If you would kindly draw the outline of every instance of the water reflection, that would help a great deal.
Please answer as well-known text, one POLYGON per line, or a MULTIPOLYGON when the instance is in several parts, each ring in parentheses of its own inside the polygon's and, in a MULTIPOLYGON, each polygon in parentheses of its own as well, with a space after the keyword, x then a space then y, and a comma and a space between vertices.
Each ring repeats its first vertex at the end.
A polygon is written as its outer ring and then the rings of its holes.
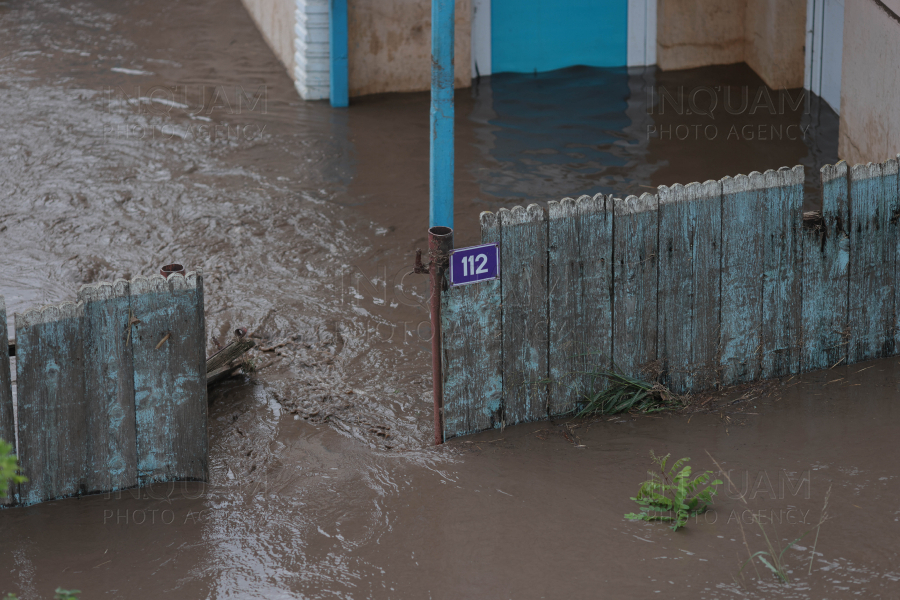
POLYGON ((533 75, 500 74, 479 80, 473 88, 469 114, 481 160, 469 165, 488 203, 497 206, 607 192, 621 196, 652 191, 656 186, 691 182, 800 164, 807 167, 806 202, 810 207, 818 202, 820 166, 836 162, 838 117, 824 103, 800 90, 772 90, 747 65, 732 65, 662 73, 657 68, 617 69, 577 67, 533 75))

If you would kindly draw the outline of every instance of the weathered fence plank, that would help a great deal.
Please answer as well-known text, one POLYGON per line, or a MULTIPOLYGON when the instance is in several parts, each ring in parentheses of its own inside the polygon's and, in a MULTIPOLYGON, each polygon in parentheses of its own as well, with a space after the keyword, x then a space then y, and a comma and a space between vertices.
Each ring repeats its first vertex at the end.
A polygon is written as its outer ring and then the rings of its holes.
POLYGON ((548 355, 547 332, 548 328, 547 261, 547 221, 543 210, 535 203, 526 208, 500 209, 499 214, 501 225, 501 261, 504 271, 504 279, 502 287, 503 369, 504 420, 506 425, 543 419, 548 416, 548 355))
MULTIPOLYGON (((3 359, 0 363, 0 438, 8 443, 15 449, 15 430, 13 400, 11 383, 10 360, 6 349, 8 336, 7 317, 4 297, 0 296, 0 332, 4 350, 3 359)), ((14 499, 13 494, 14 486, 10 485, 8 489, 0 489, 0 505, 11 503, 14 499)))
POLYGON ((551 386, 549 394, 549 414, 553 416, 571 413, 591 386, 604 385, 587 373, 600 369, 607 369, 611 366, 612 344, 612 265, 613 215, 609 199, 601 194, 594 196, 582 196, 576 202, 570 199, 549 203, 548 252, 549 356, 551 386))
POLYGON ((660 250, 658 340, 665 384, 674 392, 698 391, 714 386, 718 380, 719 356, 721 260, 721 181, 708 181, 702 184, 676 185, 672 187, 659 186, 660 250))
POLYGON ((88 453, 87 417, 84 399, 83 331, 83 304, 65 303, 31 310, 15 317, 19 456, 23 473, 30 480, 20 485, 20 500, 22 504, 30 504, 86 492, 85 481, 85 466, 88 453))
POLYGON ((722 220, 721 333, 720 332, 722 379, 723 385, 733 385, 756 380, 760 377, 762 336, 763 238, 766 234, 761 224, 768 209, 767 196, 772 191, 767 187, 766 176, 754 170, 749 176, 743 175, 723 178, 722 220))
POLYGON ((897 223, 892 214, 897 202, 897 187, 898 165, 897 158, 879 164, 855 165, 850 170, 849 184, 850 212, 849 321, 850 329, 848 363, 890 356, 895 353, 894 334, 895 320, 894 291, 897 245, 897 223))
POLYGON ((584 369, 579 355, 587 350, 580 347, 576 340, 578 327, 579 303, 582 288, 579 246, 579 230, 576 218, 576 202, 569 197, 559 202, 552 201, 548 203, 548 283, 549 323, 549 365, 550 383, 548 389, 550 401, 550 414, 559 414, 558 410, 571 411, 583 391, 581 373, 584 369))
POLYGON ((783 167, 776 171, 765 171, 766 196, 769 200, 761 213, 763 238, 762 251, 763 278, 762 285, 761 355, 761 379, 769 379, 799 372, 801 337, 801 275, 799 270, 801 258, 799 231, 802 218, 803 184, 805 177, 803 167, 798 165, 792 168, 783 167))
POLYGON ((614 199, 615 225, 614 230, 613 334, 612 353, 614 366, 627 375, 655 380, 658 376, 657 351, 658 243, 659 239, 658 202, 657 196, 645 193, 639 198, 631 195, 625 199, 614 199))
MULTIPOLYGON (((444 440, 500 426, 502 421, 502 345, 501 284, 500 279, 451 288, 442 293, 441 319, 442 323, 443 425, 444 440)), ((499 218, 492 213, 484 211, 481 215, 482 243, 498 243, 500 234, 499 218)))
POLYGON ((206 419, 207 401, 205 379, 205 328, 203 318, 203 287, 201 274, 192 272, 185 277, 173 274, 167 280, 157 275, 148 278, 138 277, 131 281, 131 306, 134 317, 140 321, 132 330, 135 399, 138 479, 142 485, 158 481, 185 479, 205 480, 207 476, 207 444, 206 419))
POLYGON ((802 266, 802 335, 801 368, 803 372, 829 368, 847 360, 849 272, 850 243, 849 239, 848 166, 842 161, 835 165, 828 165, 821 168, 823 203, 821 218, 805 222, 801 233, 803 249, 802 266))
POLYGON ((113 491, 137 485, 134 389, 134 377, 132 359, 132 329, 129 281, 118 280, 113 283, 105 283, 82 286, 77 296, 84 306, 85 399, 87 403, 89 450, 86 477, 87 489, 93 491, 113 491))

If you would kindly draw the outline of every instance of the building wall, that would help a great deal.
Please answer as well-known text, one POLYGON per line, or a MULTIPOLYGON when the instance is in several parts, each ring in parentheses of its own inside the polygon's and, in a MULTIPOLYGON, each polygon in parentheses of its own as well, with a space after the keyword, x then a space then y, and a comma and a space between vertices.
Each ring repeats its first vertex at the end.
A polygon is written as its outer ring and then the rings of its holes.
POLYGON ((744 49, 746 0, 659 0, 657 11, 657 65, 664 70, 673 70, 720 64, 730 64, 744 61, 744 49))
POLYGON ((803 86, 806 0, 659 0, 658 8, 657 65, 664 70, 684 69, 719 64, 746 62, 772 88, 795 88, 803 86))
POLYGON ((773 89, 804 87, 804 52, 806 21, 806 0, 747 0, 745 27, 744 61, 773 89))
POLYGON ((845 6, 844 43, 841 78, 841 112, 839 146, 839 156, 851 164, 882 161, 900 152, 900 110, 896 109, 900 93, 900 71, 897 67, 897 58, 900 54, 900 8, 900 2, 887 0, 881 6, 874 0, 848 0, 845 6))
MULTIPOLYGON (((349 87, 351 96, 388 92, 424 91, 430 89, 431 67, 431 0, 348 0, 349 67, 349 87)), ((456 0, 454 72, 456 87, 469 87, 471 83, 471 0, 456 0)))
POLYGON ((270 47, 287 69, 289 73, 293 73, 294 65, 294 51, 295 0, 242 0, 245 7, 270 47))

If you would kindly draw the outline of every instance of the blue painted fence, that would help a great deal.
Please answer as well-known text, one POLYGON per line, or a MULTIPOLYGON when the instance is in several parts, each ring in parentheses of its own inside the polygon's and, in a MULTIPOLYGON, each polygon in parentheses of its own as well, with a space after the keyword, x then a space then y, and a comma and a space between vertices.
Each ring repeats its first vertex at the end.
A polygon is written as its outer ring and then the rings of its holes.
MULTIPOLYGON (((117 490, 167 480, 207 480, 208 466, 206 372, 203 285, 202 274, 193 272, 186 275, 151 276, 81 287, 77 302, 43 307, 15 315, 16 343, 16 386, 17 430, 13 423, 13 399, 9 371, 0 367, 0 432, 11 444, 17 432, 17 453, 23 473, 30 480, 14 489, 13 502, 25 505, 76 495, 117 490)), ((0 321, 6 334, 5 306, 0 297, 0 321)))
POLYGON ((678 394, 689 393, 894 355, 900 352, 900 298, 896 279, 900 260, 898 160, 849 167, 843 162, 822 168, 822 213, 802 214, 803 170, 800 166, 686 185, 660 186, 657 193, 622 199, 601 195, 551 202, 546 210, 537 205, 481 214, 482 243, 500 243, 500 280, 446 290, 442 298, 443 420, 445 439, 497 427, 573 413, 586 394, 604 384, 586 373, 615 367, 624 373, 662 383, 678 394))

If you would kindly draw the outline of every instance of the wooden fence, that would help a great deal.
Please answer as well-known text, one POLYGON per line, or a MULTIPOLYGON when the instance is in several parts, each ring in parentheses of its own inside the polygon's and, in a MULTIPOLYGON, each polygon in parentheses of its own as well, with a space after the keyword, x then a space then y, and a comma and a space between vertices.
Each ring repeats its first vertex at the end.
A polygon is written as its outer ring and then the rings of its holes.
MULTIPOLYGON (((28 481, 14 490, 13 502, 25 505, 75 495, 116 490, 168 480, 207 480, 208 466, 205 330, 202 274, 193 272, 186 275, 154 276, 83 286, 78 293, 78 302, 43 307, 15 315, 16 359, 17 456, 28 481)), ((9 359, 0 361, 0 437, 12 443, 15 438, 9 359)), ((0 297, 0 321, 6 333, 5 305, 0 297)))
POLYGON ((500 280, 445 290, 442 301, 443 419, 445 438, 571 413, 596 382, 588 372, 611 367, 664 384, 677 393, 688 393, 893 355, 898 351, 900 300, 895 280, 900 276, 898 161, 849 167, 843 162, 822 168, 823 206, 820 214, 801 213, 804 172, 801 166, 686 185, 660 186, 657 193, 622 199, 601 195, 550 202, 547 211, 537 205, 481 214, 482 243, 500 243, 500 280))

